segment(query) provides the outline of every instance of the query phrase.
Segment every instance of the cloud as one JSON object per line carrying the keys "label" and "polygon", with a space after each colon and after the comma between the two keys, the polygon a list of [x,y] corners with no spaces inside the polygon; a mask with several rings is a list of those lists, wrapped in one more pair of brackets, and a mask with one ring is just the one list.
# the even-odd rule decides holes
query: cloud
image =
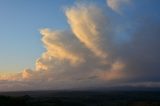
{"label": "cloud", "polygon": [[23,79],[27,79],[31,77],[32,77],[33,73],[32,70],[29,69],[25,69],[22,73],[22,77]]}
{"label": "cloud", "polygon": [[117,86],[122,87],[128,87],[141,88],[139,87],[146,88],[159,88],[160,86],[160,82],[153,82],[147,81],[149,82],[139,82],[127,83],[123,83]]}
{"label": "cloud", "polygon": [[[42,37],[42,41],[46,50],[36,61],[35,65],[36,68],[32,70],[30,69],[26,69],[20,73],[12,75],[5,75],[0,77],[0,89],[4,89],[6,86],[7,90],[13,88],[18,90],[41,89],[89,89],[87,88],[106,87],[117,86],[117,87],[129,85],[131,86],[133,85],[147,87],[152,86],[159,87],[159,81],[160,83],[159,75],[160,65],[159,67],[160,59],[159,37],[160,31],[160,22],[159,18],[153,17],[152,14],[160,16],[159,11],[152,9],[155,7],[159,8],[154,1],[154,3],[150,1],[144,2],[132,1],[133,5],[137,7],[131,10],[128,6],[128,11],[123,14],[123,16],[118,14],[116,18],[110,14],[105,11],[106,8],[100,8],[96,5],[90,4],[78,4],[74,6],[67,8],[65,12],[66,17],[71,29],[67,30],[52,30],[48,28],[40,30]],[[110,7],[114,9],[118,9],[120,5],[130,2],[128,1],[112,0],[108,0]],[[149,7],[147,14],[143,9],[144,6]],[[135,10],[139,8],[139,11]]]}
{"label": "cloud", "polygon": [[109,71],[101,72],[99,74],[102,79],[107,80],[115,80],[116,79],[117,80],[122,78],[125,77],[125,74],[123,70],[125,66],[125,64],[117,61],[116,63],[115,61],[114,65],[113,63],[110,70]]}
{"label": "cloud", "polygon": [[[43,29],[45,30],[41,30],[42,38],[42,40],[47,50],[47,52],[46,52],[49,56],[54,57],[58,59],[63,61],[64,60],[68,60],[71,64],[75,64],[79,63],[84,62],[84,61],[83,57],[79,54],[78,55],[78,51],[74,50],[76,45],[78,44],[73,44],[77,42],[74,42],[74,38],[73,40],[70,36],[67,35],[71,34],[66,32],[60,31],[50,31],[47,29]],[[71,43],[70,41],[71,39],[73,43]],[[75,45],[74,48],[73,45],[74,45]]]}
{"label": "cloud", "polygon": [[[123,75],[122,70],[123,66],[123,62],[119,59],[115,58],[111,58],[112,56],[108,50],[109,48],[111,38],[110,33],[111,33],[109,25],[111,25],[107,21],[107,16],[103,15],[103,10],[94,5],[86,6],[82,4],[81,5],[77,5],[73,7],[66,9],[66,15],[68,19],[69,23],[71,27],[71,30],[66,31],[45,29],[41,30],[42,37],[42,41],[47,51],[37,60],[36,65],[36,76],[40,71],[44,74],[40,74],[47,80],[46,84],[52,82],[56,87],[61,86],[60,88],[70,88],[79,87],[79,88],[91,85],[90,81],[99,82],[102,80],[112,80],[121,78]],[[102,77],[103,74],[105,74],[107,78]],[[61,85],[63,82],[63,86]]]}
{"label": "cloud", "polygon": [[68,19],[69,24],[70,24],[72,30],[75,35],[80,41],[81,42],[95,54],[100,57],[102,58],[106,58],[107,56],[107,54],[102,47],[102,39],[106,30],[105,30],[107,22],[105,21],[107,17],[104,16],[102,12],[98,7],[91,5],[87,6],[87,9],[85,5],[77,5],[76,7],[68,8],[66,12],[66,15]]}
{"label": "cloud", "polygon": [[106,0],[107,4],[112,10],[117,12],[119,13],[123,12],[121,11],[123,8],[123,7],[130,4],[131,0]]}
{"label": "cloud", "polygon": [[[40,89],[60,89],[79,88],[94,86],[103,80],[113,80],[122,77],[122,73],[123,63],[119,59],[113,58],[109,58],[113,56],[111,56],[110,51],[108,51],[110,43],[111,38],[110,33],[111,33],[109,20],[106,15],[103,14],[103,10],[94,5],[89,5],[89,6],[81,4],[82,5],[77,5],[73,7],[66,9],[66,14],[70,27],[71,25],[71,30],[65,31],[61,30],[57,30],[43,29],[40,32],[42,36],[42,41],[46,50],[42,55],[36,62],[36,70],[26,69],[20,74],[20,80],[19,85],[22,81],[24,87],[29,89],[31,88],[34,89],[41,85]],[[30,83],[34,83],[34,85],[30,85]],[[102,75],[105,74],[105,76]]]}

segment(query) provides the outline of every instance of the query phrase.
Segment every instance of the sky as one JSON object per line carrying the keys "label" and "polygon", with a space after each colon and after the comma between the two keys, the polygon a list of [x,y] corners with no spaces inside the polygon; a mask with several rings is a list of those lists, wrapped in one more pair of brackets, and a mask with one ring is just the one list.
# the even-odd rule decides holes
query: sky
{"label": "sky", "polygon": [[55,1],[47,0],[33,0],[35,1],[28,0],[30,1],[18,0],[14,1],[10,0],[0,0],[0,29],[1,29],[0,33],[1,37],[0,42],[1,53],[0,58],[1,59],[0,64],[0,72],[5,73],[3,72],[8,72],[12,71],[14,72],[18,72],[24,69],[24,67],[29,67],[34,68],[34,64],[35,60],[39,57],[44,50],[43,46],[40,40],[40,35],[39,31],[40,29],[50,27],[48,28],[59,29],[61,28],[66,29],[68,26],[66,20],[65,22],[64,10],[65,6],[69,5],[74,4],[74,0],[53,0]]}
{"label": "sky", "polygon": [[0,37],[1,35],[0,46],[1,51],[0,56],[0,91],[36,90],[77,89],[99,89],[113,87],[119,88],[122,87],[133,87],[137,88],[140,87],[149,88],[160,87],[160,80],[159,76],[160,64],[160,45],[159,41],[160,37],[160,1],[158,0],[36,0],[32,1],[30,0],[26,1],[18,0],[10,1],[12,0],[0,0]]}

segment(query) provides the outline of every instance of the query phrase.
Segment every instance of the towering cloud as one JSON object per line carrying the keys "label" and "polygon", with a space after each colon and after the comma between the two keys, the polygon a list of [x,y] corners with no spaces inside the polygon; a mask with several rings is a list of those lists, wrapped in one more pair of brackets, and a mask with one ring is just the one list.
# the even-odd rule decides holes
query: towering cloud
{"label": "towering cloud", "polygon": [[77,7],[73,7],[68,9],[67,8],[66,15],[68,19],[68,20],[73,32],[78,39],[88,48],[96,55],[103,58],[106,58],[107,56],[106,52],[103,49],[105,48],[102,48],[102,39],[104,35],[105,31],[106,25],[107,24],[105,20],[108,18],[106,17],[105,17],[100,9],[95,6],[91,5],[87,6],[87,9],[85,5],[78,5]]}
{"label": "towering cloud", "polygon": [[[12,90],[40,89],[69,89],[73,88],[76,89],[91,88],[99,86],[99,87],[122,86],[141,86],[148,87],[153,86],[159,87],[159,75],[160,65],[159,67],[160,59],[159,35],[160,33],[160,20],[152,16],[150,12],[145,13],[143,9],[144,2],[146,7],[150,7],[148,11],[152,11],[152,8],[157,7],[156,3],[149,1],[142,0],[138,6],[139,1],[131,1],[137,7],[131,9],[126,6],[127,10],[128,9],[126,13],[119,15],[119,13],[123,10],[119,9],[127,4],[131,3],[130,0],[107,0],[108,5],[112,10],[116,11],[116,17],[106,12],[102,9],[95,5],[91,4],[79,4],[72,7],[66,9],[65,14],[71,29],[69,30],[60,30],[42,29],[40,32],[42,36],[42,41],[46,49],[46,50],[42,55],[36,62],[36,69],[32,70],[30,69],[26,69],[22,72],[14,75],[5,76],[1,77],[0,88],[1,89],[11,90],[13,88]],[[155,11],[151,13],[160,16],[159,11]],[[135,11],[138,7],[139,11]],[[143,17],[139,15],[143,13]],[[149,86],[146,84],[150,84]]]}
{"label": "towering cloud", "polygon": [[[52,57],[54,57],[58,59],[63,61],[64,60],[68,60],[71,64],[75,64],[79,63],[84,62],[84,60],[82,56],[81,57],[79,52],[79,55],[77,52],[79,51],[74,50],[76,49],[75,46],[77,45],[75,41],[74,43],[74,39],[69,36],[68,37],[69,33],[71,36],[71,33],[60,31],[50,31],[46,29],[42,30],[41,29],[42,39],[43,43],[44,43],[47,50],[46,54],[47,54]],[[73,43],[70,42],[71,39]]]}

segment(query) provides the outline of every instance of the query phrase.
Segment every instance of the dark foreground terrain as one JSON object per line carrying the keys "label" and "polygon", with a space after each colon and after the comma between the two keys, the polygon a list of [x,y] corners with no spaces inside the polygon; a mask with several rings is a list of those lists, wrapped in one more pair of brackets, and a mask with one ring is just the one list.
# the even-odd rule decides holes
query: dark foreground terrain
{"label": "dark foreground terrain", "polygon": [[26,92],[8,92],[0,93],[0,106],[160,106],[160,92],[149,91],[141,92],[143,91],[137,92],[139,91],[117,92],[98,92],[78,91],[37,91],[35,92],[30,91]]}

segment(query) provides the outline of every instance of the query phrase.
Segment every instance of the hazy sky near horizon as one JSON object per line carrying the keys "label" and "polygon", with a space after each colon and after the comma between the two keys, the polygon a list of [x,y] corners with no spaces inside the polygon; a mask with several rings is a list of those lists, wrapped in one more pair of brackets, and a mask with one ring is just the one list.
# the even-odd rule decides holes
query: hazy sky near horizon
{"label": "hazy sky near horizon", "polygon": [[160,0],[35,0],[33,1],[29,0],[25,1],[19,0],[0,0],[0,37],[1,35],[0,46],[1,51],[0,56],[0,74],[0,86],[0,90],[25,90],[48,89],[87,89],[99,87],[100,88],[116,86],[128,86],[137,87],[141,86],[146,87],[160,87],[160,77],[159,79],[160,71],[160,35]]}

